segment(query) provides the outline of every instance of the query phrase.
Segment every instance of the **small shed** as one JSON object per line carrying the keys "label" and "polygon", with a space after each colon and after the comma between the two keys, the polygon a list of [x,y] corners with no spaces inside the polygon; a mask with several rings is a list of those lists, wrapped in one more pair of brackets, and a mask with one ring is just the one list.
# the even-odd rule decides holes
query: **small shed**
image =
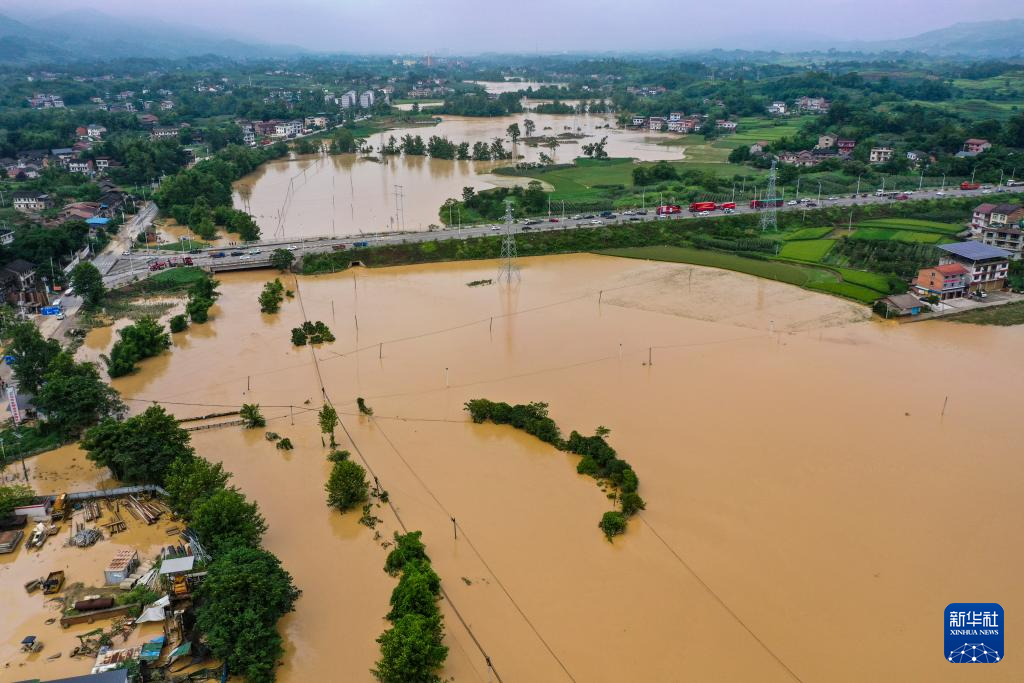
{"label": "small shed", "polygon": [[195,556],[187,556],[167,559],[163,560],[160,569],[160,576],[169,576],[173,577],[185,573],[192,571],[195,563]]}
{"label": "small shed", "polygon": [[53,498],[48,496],[37,496],[24,505],[15,507],[13,511],[13,515],[23,515],[29,520],[34,522],[43,521],[49,522],[53,502]]}
{"label": "small shed", "polygon": [[104,572],[106,585],[118,585],[128,577],[139,564],[139,556],[137,551],[133,549],[122,549],[117,552]]}
{"label": "small shed", "polygon": [[920,313],[923,306],[922,302],[912,295],[906,294],[886,296],[882,301],[886,308],[887,312],[887,316],[892,315],[900,316],[917,315]]}

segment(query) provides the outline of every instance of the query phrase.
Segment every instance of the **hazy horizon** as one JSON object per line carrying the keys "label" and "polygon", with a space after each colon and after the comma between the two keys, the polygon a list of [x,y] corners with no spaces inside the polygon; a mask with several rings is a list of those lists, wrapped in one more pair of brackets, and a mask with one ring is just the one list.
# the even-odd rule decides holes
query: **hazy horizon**
{"label": "hazy horizon", "polygon": [[[803,5],[778,4],[767,11],[756,0],[727,0],[711,5],[700,3],[661,3],[656,11],[610,0],[569,0],[554,6],[538,0],[525,0],[513,6],[514,14],[466,0],[355,2],[348,0],[291,0],[287,3],[258,0],[243,3],[191,0],[141,7],[133,0],[50,0],[44,4],[15,0],[0,0],[0,12],[19,19],[37,20],[68,11],[93,10],[115,16],[175,23],[241,40],[294,45],[316,52],[463,54],[487,52],[622,52],[721,49],[817,49],[851,42],[899,39],[962,22],[1020,18],[1024,13],[1019,1],[983,0],[970,4],[947,0],[894,3],[877,0],[819,0],[812,12]],[[667,22],[672,28],[659,30]]]}

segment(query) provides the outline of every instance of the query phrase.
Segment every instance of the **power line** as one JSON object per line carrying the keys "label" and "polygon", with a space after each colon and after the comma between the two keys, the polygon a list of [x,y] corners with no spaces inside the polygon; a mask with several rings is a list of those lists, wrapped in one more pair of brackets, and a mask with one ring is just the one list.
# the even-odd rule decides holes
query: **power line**
{"label": "power line", "polygon": [[463,537],[474,553],[494,579],[514,607],[571,681],[576,680],[563,662],[526,614],[475,546],[463,527],[455,521],[453,516],[400,452],[382,427],[376,421],[372,415],[371,419],[391,448],[445,515],[453,520],[457,528],[463,532]]}
{"label": "power line", "polygon": [[[484,658],[489,671],[493,673],[497,679],[498,683],[503,683],[500,674],[494,666],[490,657],[473,632],[469,624],[458,610],[454,602],[444,586],[440,585],[440,591]],[[380,480],[363,454],[339,415],[338,421],[360,459],[373,477],[376,485],[380,488]],[[310,349],[317,375],[318,382],[325,402],[333,408],[333,403],[327,393],[319,367],[319,362],[311,344]],[[388,496],[387,504],[405,533],[408,533],[408,528],[402,519],[395,505]],[[301,291],[296,280],[296,294],[299,301],[304,321],[308,321],[301,295]]]}
{"label": "power line", "polygon": [[654,535],[676,559],[719,604],[737,623],[741,625],[756,642],[796,681],[803,683],[801,678],[763,641],[752,630],[722,599],[663,538],[642,515],[636,515],[640,520]]}

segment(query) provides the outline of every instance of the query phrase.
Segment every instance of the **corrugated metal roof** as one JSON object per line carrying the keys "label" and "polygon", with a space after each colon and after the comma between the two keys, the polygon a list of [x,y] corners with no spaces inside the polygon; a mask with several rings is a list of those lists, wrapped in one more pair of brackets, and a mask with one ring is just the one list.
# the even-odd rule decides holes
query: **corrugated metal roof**
{"label": "corrugated metal roof", "polygon": [[951,254],[967,259],[975,261],[997,258],[1008,258],[1011,252],[976,241],[969,241],[942,245],[939,248]]}

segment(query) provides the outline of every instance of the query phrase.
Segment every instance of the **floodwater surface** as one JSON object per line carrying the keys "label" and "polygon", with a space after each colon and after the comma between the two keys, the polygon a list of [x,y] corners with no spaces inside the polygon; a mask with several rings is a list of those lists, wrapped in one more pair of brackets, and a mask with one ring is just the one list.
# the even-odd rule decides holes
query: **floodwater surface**
{"label": "floodwater surface", "polygon": [[[396,530],[419,529],[451,599],[442,602],[450,653],[443,675],[459,681],[489,681],[484,650],[505,681],[962,681],[964,673],[941,658],[943,607],[954,601],[999,601],[1010,615],[1024,609],[1024,591],[1018,577],[1024,550],[1007,540],[1024,512],[1019,441],[1012,426],[1024,374],[1024,328],[990,328],[930,322],[902,326],[869,320],[864,307],[782,284],[713,269],[584,255],[520,260],[521,277],[510,285],[466,286],[496,275],[493,261],[354,271],[287,282],[299,294],[274,315],[259,314],[256,298],[270,273],[225,274],[210,323],[176,336],[173,349],[113,383],[136,411],[158,400],[182,417],[244,402],[261,403],[270,429],[294,441],[295,451],[278,452],[260,430],[218,429],[194,434],[197,452],[234,472],[233,482],[260,504],[271,528],[264,539],[305,593],[282,624],[288,650],[279,681],[369,680],[394,580],[382,571],[387,542]],[[512,402],[544,401],[565,433],[608,427],[610,442],[638,473],[647,507],[612,544],[603,538],[596,523],[611,503],[591,479],[575,474],[576,459],[509,427],[470,423],[463,402],[479,397]],[[396,508],[375,507],[376,531],[325,507],[323,486],[330,468],[315,418],[326,394],[342,415],[337,441],[378,478]],[[305,318],[327,322],[338,341],[317,348],[291,346],[288,332]],[[986,682],[1024,679],[1024,647],[1011,638],[1003,662],[984,671]],[[357,396],[374,408],[374,418],[357,415]]]}
{"label": "floodwater surface", "polygon": [[[455,161],[416,156],[389,156],[370,159],[351,154],[339,155],[309,155],[267,163],[235,183],[234,205],[251,213],[261,229],[264,238],[333,235],[349,235],[400,230],[421,231],[442,223],[438,211],[447,198],[461,198],[464,186],[478,191],[515,181],[525,185],[530,179],[492,175],[495,167],[512,165],[513,161],[489,162]],[[519,142],[513,151],[525,161],[538,161],[542,152],[558,163],[569,163],[583,154],[582,145],[607,137],[607,153],[612,157],[631,157],[646,161],[684,159],[684,148],[658,144],[676,137],[670,134],[616,128],[612,114],[547,115],[528,113],[500,117],[468,117],[442,116],[439,124],[392,130],[373,135],[366,141],[377,150],[392,136],[399,141],[404,135],[445,136],[457,143],[491,142],[496,138],[503,138],[506,149],[513,149],[505,130],[515,122],[525,136],[525,119],[535,122],[534,136],[583,135],[576,139],[564,139],[554,150]],[[171,234],[174,239],[184,233]]]}

